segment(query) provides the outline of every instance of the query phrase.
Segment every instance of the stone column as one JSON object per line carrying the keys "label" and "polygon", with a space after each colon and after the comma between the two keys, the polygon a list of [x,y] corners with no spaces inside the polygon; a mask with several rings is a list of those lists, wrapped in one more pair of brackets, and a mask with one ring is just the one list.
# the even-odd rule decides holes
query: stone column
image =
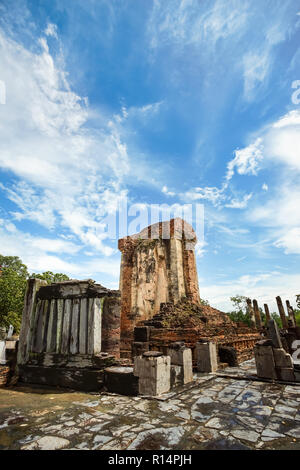
{"label": "stone column", "polygon": [[294,327],[296,327],[296,320],[294,312],[294,310],[291,306],[289,300],[286,300],[286,303],[288,315],[289,319]]}
{"label": "stone column", "polygon": [[197,368],[198,372],[205,372],[207,373],[214,372],[218,369],[217,350],[216,344],[212,342],[197,342],[196,345],[196,356]]}
{"label": "stone column", "polygon": [[133,254],[133,244],[129,237],[119,240],[118,245],[119,249],[122,253],[120,275],[121,306],[120,329],[120,345],[121,357],[131,358],[131,344],[133,337],[134,322],[131,317],[132,297],[132,284],[133,262],[132,258]]}
{"label": "stone column", "polygon": [[170,389],[171,362],[169,356],[163,356],[161,352],[154,351],[146,352],[141,356],[135,357],[134,362],[134,370],[133,372],[135,376],[139,377],[139,394],[153,396],[158,396],[169,391]]}
{"label": "stone column", "polygon": [[249,298],[246,299],[247,307],[248,311],[250,315],[252,325],[255,329],[256,325],[256,324],[254,312],[252,305],[251,299]]}
{"label": "stone column", "polygon": [[267,324],[267,336],[271,341],[274,348],[282,348],[282,342],[280,336],[279,330],[276,322],[272,318]]}
{"label": "stone column", "polygon": [[269,310],[269,308],[267,304],[264,304],[264,308],[266,316],[266,322],[265,322],[266,324],[266,326],[271,319],[271,316]]}
{"label": "stone column", "polygon": [[108,296],[103,298],[103,307],[102,330],[102,345],[101,350],[104,352],[115,355],[115,357],[120,357],[120,297],[116,296]]}
{"label": "stone column", "polygon": [[262,324],[261,317],[257,301],[255,298],[253,301],[253,306],[255,318],[256,326],[258,329],[262,328]]}
{"label": "stone column", "polygon": [[282,327],[283,329],[287,329],[288,328],[288,324],[287,320],[283,306],[282,301],[280,296],[277,296],[276,299],[278,308],[282,323]]}
{"label": "stone column", "polygon": [[32,338],[34,330],[35,325],[35,321],[34,316],[36,305],[36,296],[37,292],[42,285],[48,285],[46,281],[38,279],[28,279],[27,284],[25,295],[23,312],[20,332],[18,352],[18,364],[24,364],[27,362],[32,342]]}

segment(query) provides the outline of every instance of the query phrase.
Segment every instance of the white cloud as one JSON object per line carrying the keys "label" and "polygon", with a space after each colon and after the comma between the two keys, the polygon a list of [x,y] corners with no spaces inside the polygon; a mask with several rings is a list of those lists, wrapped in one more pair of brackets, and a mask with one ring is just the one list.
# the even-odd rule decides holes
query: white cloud
{"label": "white cloud", "polygon": [[270,67],[270,56],[269,51],[265,51],[260,54],[255,52],[251,52],[246,55],[243,60],[244,76],[244,91],[245,97],[249,100],[253,99],[253,98],[256,93],[256,89],[267,77],[269,73]]}
{"label": "white cloud", "polygon": [[203,187],[205,188],[200,187],[192,188],[185,193],[181,193],[180,197],[184,200],[190,202],[200,200],[205,200],[209,201],[216,206],[222,202],[225,198],[224,192],[227,187],[225,184],[222,188],[212,187]]}
{"label": "white cloud", "polygon": [[52,23],[48,23],[46,28],[45,31],[46,36],[50,36],[55,38],[58,39],[57,30],[57,25],[56,25]]}
{"label": "white cloud", "polygon": [[262,190],[267,191],[269,190],[267,189],[269,189],[267,184],[265,182],[262,186]]}
{"label": "white cloud", "polygon": [[168,187],[167,186],[163,186],[162,188],[162,192],[168,196],[175,196],[176,194],[175,192],[169,191]]}
{"label": "white cloud", "polygon": [[259,306],[263,307],[264,302],[268,304],[271,312],[276,311],[278,312],[276,302],[276,296],[281,296],[283,301],[290,300],[291,304],[296,308],[295,299],[295,295],[300,292],[300,275],[296,274],[289,274],[278,272],[268,272],[264,273],[254,273],[250,275],[244,275],[228,281],[212,285],[200,285],[201,298],[208,299],[211,305],[225,311],[229,311],[234,308],[229,298],[236,295],[241,295],[258,300]]}
{"label": "white cloud", "polygon": [[288,254],[300,254],[300,227],[296,227],[286,231],[275,243],[275,246],[279,248],[283,248],[285,253]]}
{"label": "white cloud", "polygon": [[11,230],[11,224],[2,219],[0,222],[0,239],[1,253],[7,255],[19,256],[27,266],[30,272],[43,272],[47,270],[55,272],[63,272],[71,277],[88,278],[93,278],[101,282],[101,278],[107,277],[116,284],[119,276],[120,264],[120,256],[118,255],[109,259],[93,254],[93,258],[83,262],[80,257],[77,263],[73,261],[75,254],[78,258],[82,246],[60,238],[45,238],[34,236],[28,233],[19,231],[18,229]]}
{"label": "white cloud", "polygon": [[239,209],[243,209],[247,207],[248,203],[252,196],[252,192],[251,194],[247,194],[240,200],[233,198],[231,199],[230,203],[224,205],[228,208]]}
{"label": "white cloud", "polygon": [[160,0],[155,0],[150,21],[148,27],[148,31],[151,37],[151,46],[155,48],[162,45],[171,44],[185,45],[198,43],[204,41],[214,47],[218,40],[226,38],[235,35],[239,35],[243,28],[247,19],[248,11],[248,6],[247,2],[236,2],[235,8],[224,0],[218,0],[209,8],[204,11],[198,1],[194,0],[175,0],[167,2]]}
{"label": "white cloud", "polygon": [[244,175],[249,174],[256,175],[259,168],[259,164],[263,157],[263,150],[262,139],[258,138],[255,142],[247,147],[240,149],[235,150],[235,158],[228,163],[227,168],[226,180],[229,181],[234,174],[235,168],[239,174]]}
{"label": "white cloud", "polygon": [[[118,126],[103,113],[98,112],[100,126],[96,128],[87,127],[88,120],[93,111],[89,107],[86,99],[72,91],[67,79],[67,72],[59,66],[50,52],[46,37],[40,37],[40,52],[32,52],[8,36],[0,28],[0,61],[1,77],[7,85],[7,101],[5,106],[0,107],[0,169],[15,177],[15,182],[5,184],[0,187],[17,208],[10,214],[18,221],[26,219],[36,222],[52,230],[63,227],[77,237],[81,243],[93,248],[109,256],[113,251],[105,242],[101,220],[104,215],[114,209],[117,202],[127,195],[122,186],[124,178],[129,173],[129,159],[126,145],[123,141]],[[54,24],[48,25],[45,32],[49,36],[54,36],[57,31]]]}

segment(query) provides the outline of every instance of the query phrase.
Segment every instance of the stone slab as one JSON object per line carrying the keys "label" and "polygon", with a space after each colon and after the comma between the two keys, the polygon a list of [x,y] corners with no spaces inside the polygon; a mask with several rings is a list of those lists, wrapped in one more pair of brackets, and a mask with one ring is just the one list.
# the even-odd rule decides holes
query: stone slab
{"label": "stone slab", "polygon": [[28,365],[19,365],[19,381],[25,383],[43,385],[66,388],[70,388],[75,390],[90,391],[98,391],[103,389],[104,377],[103,370],[79,369],[74,369],[50,367],[44,367]]}

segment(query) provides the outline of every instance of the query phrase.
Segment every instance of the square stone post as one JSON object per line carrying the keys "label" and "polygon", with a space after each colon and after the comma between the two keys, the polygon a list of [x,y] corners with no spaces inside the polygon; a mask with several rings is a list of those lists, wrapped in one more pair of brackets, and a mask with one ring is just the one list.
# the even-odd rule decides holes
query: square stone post
{"label": "square stone post", "polygon": [[197,342],[196,345],[196,356],[197,368],[198,372],[205,372],[207,373],[214,372],[218,369],[217,348],[215,343],[211,342]]}
{"label": "square stone post", "polygon": [[134,370],[133,372],[135,376],[139,377],[139,394],[153,396],[158,396],[169,391],[170,389],[171,361],[169,356],[163,356],[162,353],[155,351],[144,352],[143,356],[134,357]]}
{"label": "square stone post", "polygon": [[183,384],[185,384],[193,381],[193,375],[192,356],[192,352],[190,348],[187,348],[183,345],[179,343],[172,343],[167,350],[167,354],[171,359],[171,365],[181,366],[183,370]]}
{"label": "square stone post", "polygon": [[256,365],[257,372],[257,376],[262,378],[266,378],[275,380],[277,377],[275,366],[275,363],[272,346],[267,344],[269,341],[261,341],[256,344],[254,348],[254,353]]}

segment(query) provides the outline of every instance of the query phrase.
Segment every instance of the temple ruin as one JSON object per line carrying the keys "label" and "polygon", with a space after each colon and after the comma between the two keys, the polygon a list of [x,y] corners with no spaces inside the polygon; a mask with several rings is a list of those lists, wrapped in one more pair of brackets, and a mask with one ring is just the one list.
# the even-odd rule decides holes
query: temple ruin
{"label": "temple ruin", "polygon": [[[255,355],[259,377],[296,378],[291,356],[293,340],[300,338],[300,329],[296,325],[292,307],[287,300],[288,319],[286,318],[281,299],[276,299],[284,327],[277,342],[270,338],[272,321],[265,303],[266,323],[263,323],[257,301],[248,299],[247,304],[252,326],[233,322],[228,315],[206,304],[200,299],[195,255],[196,235],[192,227],[181,219],[177,218],[149,226],[137,234],[120,239],[117,245],[122,253],[120,273],[120,290],[110,290],[91,280],[72,280],[49,285],[44,281],[32,278],[28,281],[24,305],[17,360],[17,376],[21,382],[73,388],[87,391],[107,389],[116,393],[141,394],[158,394],[193,381],[193,371],[210,373],[227,366],[235,366]],[[7,365],[2,364],[2,384],[10,374]]]}

